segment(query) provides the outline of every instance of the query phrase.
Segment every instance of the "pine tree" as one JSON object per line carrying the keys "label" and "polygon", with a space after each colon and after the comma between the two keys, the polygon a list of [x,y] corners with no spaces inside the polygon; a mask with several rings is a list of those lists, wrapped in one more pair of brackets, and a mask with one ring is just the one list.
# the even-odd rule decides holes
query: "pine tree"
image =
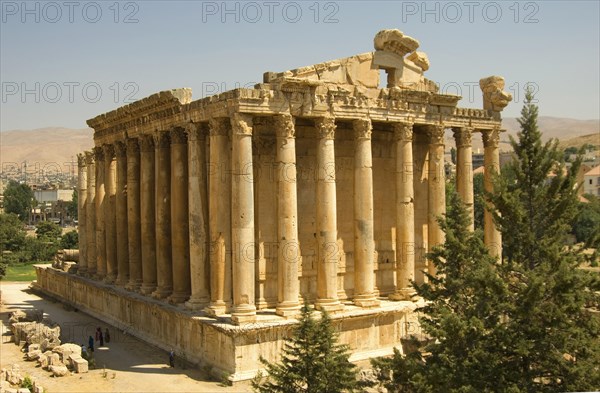
{"label": "pine tree", "polygon": [[506,309],[507,331],[510,335],[511,345],[508,349],[503,367],[514,371],[512,379],[527,391],[559,391],[594,390],[600,388],[600,354],[598,317],[593,317],[586,305],[598,304],[590,288],[590,274],[578,268],[584,257],[580,248],[566,246],[566,239],[571,230],[570,224],[577,213],[576,174],[581,160],[576,161],[568,172],[564,167],[563,156],[557,148],[557,141],[542,142],[537,123],[538,107],[532,103],[533,95],[528,90],[519,121],[521,128],[517,140],[510,139],[517,158],[511,169],[517,181],[507,181],[497,175],[493,194],[486,194],[493,207],[494,221],[502,233],[505,259],[500,269],[505,281],[509,283],[512,296],[511,306]]}
{"label": "pine tree", "polygon": [[305,302],[299,318],[299,324],[290,338],[286,339],[280,363],[271,363],[261,358],[261,362],[265,365],[267,376],[264,381],[261,375],[253,380],[253,387],[255,391],[262,393],[334,393],[359,391],[364,385],[358,378],[358,371],[355,365],[349,362],[349,354],[347,345],[337,344],[337,335],[326,312],[322,313],[320,320],[314,319],[309,305]]}

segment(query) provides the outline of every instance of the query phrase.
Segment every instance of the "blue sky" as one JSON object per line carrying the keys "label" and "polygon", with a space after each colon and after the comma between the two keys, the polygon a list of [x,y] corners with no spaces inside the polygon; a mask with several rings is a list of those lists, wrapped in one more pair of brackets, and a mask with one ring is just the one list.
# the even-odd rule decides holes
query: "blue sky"
{"label": "blue sky", "polygon": [[425,76],[439,83],[442,91],[463,96],[461,107],[482,107],[478,83],[480,78],[495,74],[505,76],[507,89],[516,99],[505,109],[504,116],[519,116],[525,85],[531,83],[537,95],[541,115],[582,119],[600,119],[600,10],[598,1],[504,1],[490,2],[468,1],[447,2],[399,1],[258,1],[254,2],[218,1],[1,1],[0,27],[0,77],[2,85],[0,130],[27,129],[51,126],[83,128],[87,119],[158,91],[181,87],[191,87],[195,99],[214,93],[260,82],[264,71],[282,71],[373,50],[373,36],[383,28],[397,28],[420,41],[420,49],[428,54],[431,66]]}

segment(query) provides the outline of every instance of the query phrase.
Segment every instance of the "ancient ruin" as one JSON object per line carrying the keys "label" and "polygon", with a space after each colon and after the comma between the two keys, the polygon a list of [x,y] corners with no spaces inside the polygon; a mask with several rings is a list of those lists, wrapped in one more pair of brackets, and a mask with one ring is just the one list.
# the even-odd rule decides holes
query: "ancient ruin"
{"label": "ancient ruin", "polygon": [[[446,130],[452,130],[457,146],[457,190],[473,214],[472,135],[481,134],[485,149],[485,184],[489,190],[492,174],[499,169],[500,112],[512,98],[503,91],[504,79],[497,76],[481,79],[484,109],[458,108],[459,96],[439,93],[437,85],[423,76],[430,66],[426,53],[418,52],[419,42],[397,30],[383,30],[374,37],[375,51],[278,73],[265,72],[263,82],[250,89],[241,88],[193,101],[190,89],[166,90],[87,121],[94,130],[95,150],[79,155],[79,224],[80,254],[76,275],[49,268],[37,268],[39,288],[163,348],[175,347],[189,359],[229,374],[232,381],[251,378],[260,367],[259,356],[275,360],[304,298],[332,314],[341,340],[351,346],[354,362],[387,354],[418,326],[410,280],[424,281],[424,271],[435,274],[424,255],[433,246],[443,243],[444,235],[435,219],[445,213],[445,181],[444,158]],[[501,255],[500,235],[486,211],[484,240],[494,255]],[[387,87],[380,87],[380,69],[387,73]]]}

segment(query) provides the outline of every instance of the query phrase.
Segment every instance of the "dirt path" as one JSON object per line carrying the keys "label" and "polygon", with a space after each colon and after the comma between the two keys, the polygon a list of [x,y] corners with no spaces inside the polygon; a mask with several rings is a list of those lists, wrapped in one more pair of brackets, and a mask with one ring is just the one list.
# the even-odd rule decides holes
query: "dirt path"
{"label": "dirt path", "polygon": [[[60,303],[39,296],[29,291],[29,283],[20,283],[0,282],[2,304],[0,310],[2,321],[2,342],[0,346],[0,369],[18,362],[23,374],[35,377],[49,393],[68,392],[226,392],[250,392],[248,385],[229,387],[216,382],[211,382],[201,371],[188,368],[177,358],[175,369],[168,368],[168,357],[167,353],[120,331],[104,322],[83,313],[68,309]],[[61,325],[61,341],[81,344],[86,343],[89,336],[94,334],[96,327],[108,328],[111,335],[111,341],[101,348],[96,348],[95,355],[97,368],[86,374],[74,374],[60,378],[52,378],[48,372],[36,366],[36,362],[27,362],[23,360],[23,355],[13,342],[8,342],[8,314],[15,309],[32,309],[43,310],[46,316]],[[106,366],[106,378],[103,370]]]}

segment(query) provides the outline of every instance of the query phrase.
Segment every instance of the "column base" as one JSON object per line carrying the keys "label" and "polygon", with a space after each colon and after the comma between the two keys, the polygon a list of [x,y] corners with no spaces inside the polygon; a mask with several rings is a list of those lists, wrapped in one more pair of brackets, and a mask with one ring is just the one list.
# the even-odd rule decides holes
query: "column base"
{"label": "column base", "polygon": [[300,308],[301,308],[300,304],[291,302],[282,302],[277,305],[276,310],[276,314],[283,317],[287,318],[291,318],[297,316],[300,312]]}
{"label": "column base", "polygon": [[158,287],[151,295],[151,297],[157,299],[164,299],[171,295],[172,293],[172,289],[170,288],[162,288]]}
{"label": "column base", "polygon": [[209,301],[208,297],[196,297],[196,298],[192,296],[189,300],[185,302],[185,307],[189,309],[194,311],[198,311],[202,310],[206,307],[209,302]]}
{"label": "column base", "polygon": [[117,277],[116,281],[116,285],[122,286],[124,287],[128,285],[129,279],[128,277]]}
{"label": "column base", "polygon": [[412,288],[405,288],[397,290],[395,293],[389,295],[389,299],[396,301],[416,301],[417,299],[416,297],[412,297],[416,294],[416,291]]}
{"label": "column base", "polygon": [[185,302],[189,299],[190,295],[189,293],[172,293],[168,298],[168,302],[174,304],[181,304]]}
{"label": "column base", "polygon": [[103,278],[103,282],[110,285],[115,284],[116,280],[116,276],[112,275],[108,275]]}
{"label": "column base", "polygon": [[371,294],[367,295],[359,295],[355,297],[354,296],[353,302],[355,305],[364,308],[375,308],[380,306],[380,301],[373,295],[375,294]]}
{"label": "column base", "polygon": [[243,323],[247,323],[256,321],[256,309],[255,305],[251,304],[243,304],[235,306],[231,314],[231,319],[233,323],[238,325]]}
{"label": "column base", "polygon": [[87,267],[79,267],[78,271],[77,272],[78,275],[85,277],[87,273]]}
{"label": "column base", "polygon": [[140,291],[140,290],[142,283],[141,281],[131,281],[131,280],[125,285],[125,289],[136,292]]}
{"label": "column base", "polygon": [[151,295],[156,289],[156,285],[150,284],[142,284],[140,288],[140,293],[144,295]]}
{"label": "column base", "polygon": [[344,305],[337,299],[317,299],[317,300],[315,304],[315,309],[325,311],[329,313],[334,313],[343,311],[344,307]]}
{"label": "column base", "polygon": [[207,307],[204,310],[206,314],[213,317],[217,317],[222,315],[226,313],[227,309],[227,307],[226,303],[221,301],[217,301],[217,302],[212,303]]}

